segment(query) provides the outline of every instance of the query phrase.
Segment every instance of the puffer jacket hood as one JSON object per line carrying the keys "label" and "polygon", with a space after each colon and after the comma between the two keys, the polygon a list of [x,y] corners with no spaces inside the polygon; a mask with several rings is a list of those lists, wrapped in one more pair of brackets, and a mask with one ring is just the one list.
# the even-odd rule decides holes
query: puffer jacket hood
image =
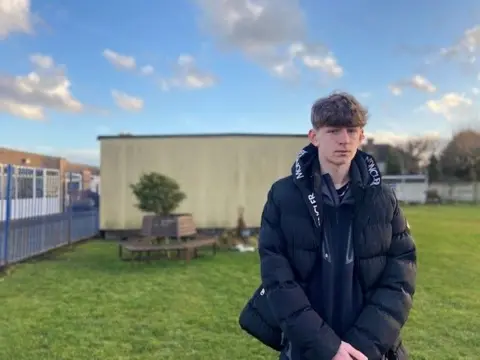
{"label": "puffer jacket hood", "polygon": [[[318,150],[313,144],[309,144],[300,151],[291,169],[294,184],[298,187],[302,194],[314,223],[317,228],[321,228],[321,208],[318,201],[323,199],[318,197],[312,179],[314,176],[314,166],[318,166]],[[359,188],[364,189],[368,187],[381,186],[381,174],[375,161],[372,156],[358,149],[350,165],[350,182],[352,185],[354,202],[358,201],[361,194],[354,190]],[[319,184],[322,194],[325,187]],[[328,189],[325,193],[329,193]],[[320,182],[322,177],[320,176]]]}
{"label": "puffer jacket hood", "polygon": [[[360,150],[358,150],[351,164],[350,173],[351,181],[355,184],[363,188],[370,186],[377,186],[381,185],[381,173],[374,158],[367,153]],[[310,186],[305,182],[313,176],[312,169],[315,161],[318,161],[318,150],[313,144],[309,144],[300,151],[291,169],[294,182],[299,186]]]}

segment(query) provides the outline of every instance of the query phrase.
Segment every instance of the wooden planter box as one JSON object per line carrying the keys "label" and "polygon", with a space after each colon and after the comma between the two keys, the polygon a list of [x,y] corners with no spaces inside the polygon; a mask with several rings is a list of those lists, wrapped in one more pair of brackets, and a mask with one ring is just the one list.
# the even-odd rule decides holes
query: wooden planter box
{"label": "wooden planter box", "polygon": [[169,238],[174,238],[179,239],[185,237],[191,237],[196,235],[196,227],[191,214],[173,214],[169,215],[147,215],[143,217],[142,232],[142,236],[150,237]]}

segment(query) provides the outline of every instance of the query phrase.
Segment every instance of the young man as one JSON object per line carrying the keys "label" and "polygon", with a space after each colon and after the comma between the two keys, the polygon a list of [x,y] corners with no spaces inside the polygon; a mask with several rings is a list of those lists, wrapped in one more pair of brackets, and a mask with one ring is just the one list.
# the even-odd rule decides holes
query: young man
{"label": "young man", "polygon": [[262,216],[259,243],[262,285],[247,304],[240,318],[241,327],[267,345],[281,352],[280,360],[356,360],[409,359],[401,342],[400,331],[406,322],[411,308],[416,279],[416,247],[409,230],[408,224],[390,187],[382,183],[380,172],[372,156],[359,150],[367,120],[367,112],[352,95],[337,92],[314,103],[311,113],[312,128],[308,134],[310,144],[301,151],[292,168],[292,174],[275,182],[270,189]]}

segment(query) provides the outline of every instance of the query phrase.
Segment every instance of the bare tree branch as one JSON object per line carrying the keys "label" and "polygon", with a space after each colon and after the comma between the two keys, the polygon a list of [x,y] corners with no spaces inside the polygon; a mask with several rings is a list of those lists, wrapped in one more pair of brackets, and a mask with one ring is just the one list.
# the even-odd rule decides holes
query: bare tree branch
{"label": "bare tree branch", "polygon": [[431,155],[436,151],[439,144],[439,140],[437,137],[427,136],[411,138],[398,144],[397,147],[402,158],[404,172],[409,173],[418,172],[421,167],[426,165]]}
{"label": "bare tree branch", "polygon": [[428,137],[422,137],[418,138],[409,139],[399,147],[413,158],[420,162],[421,161],[429,158],[436,149],[438,144],[438,138]]}

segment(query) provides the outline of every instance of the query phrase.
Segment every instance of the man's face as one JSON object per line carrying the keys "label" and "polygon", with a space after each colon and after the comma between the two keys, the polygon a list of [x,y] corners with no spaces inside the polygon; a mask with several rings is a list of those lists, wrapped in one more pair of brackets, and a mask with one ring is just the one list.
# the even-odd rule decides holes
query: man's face
{"label": "man's face", "polygon": [[309,131],[309,138],[312,144],[318,148],[321,160],[326,161],[338,166],[350,163],[355,155],[364,138],[364,133],[362,128],[358,127],[322,127],[318,129],[313,129]]}

